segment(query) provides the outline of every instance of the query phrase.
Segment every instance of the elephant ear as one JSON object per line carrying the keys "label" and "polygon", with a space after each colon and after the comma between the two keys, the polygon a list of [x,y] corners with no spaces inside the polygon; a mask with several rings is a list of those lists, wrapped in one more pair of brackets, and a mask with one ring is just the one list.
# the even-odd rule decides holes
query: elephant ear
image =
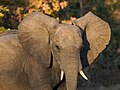
{"label": "elephant ear", "polygon": [[87,40],[89,44],[89,49],[87,53],[87,59],[89,64],[91,64],[94,60],[99,54],[100,53],[105,49],[107,44],[109,43],[111,34],[111,31],[108,23],[98,17],[91,12],[88,13],[82,17],[78,19],[77,18],[74,22],[74,24],[78,26],[83,30],[85,31]]}
{"label": "elephant ear", "polygon": [[43,65],[43,66],[48,68],[50,66],[51,62],[51,57],[50,44],[49,46],[50,40],[50,33],[51,35],[54,31],[54,29],[53,29],[58,23],[58,21],[57,20],[53,18],[43,14],[39,12],[35,12],[30,15],[24,18],[22,22],[19,24],[18,29],[19,31],[18,36],[19,40],[22,45],[23,49],[29,54],[34,57],[35,61],[36,60]]}

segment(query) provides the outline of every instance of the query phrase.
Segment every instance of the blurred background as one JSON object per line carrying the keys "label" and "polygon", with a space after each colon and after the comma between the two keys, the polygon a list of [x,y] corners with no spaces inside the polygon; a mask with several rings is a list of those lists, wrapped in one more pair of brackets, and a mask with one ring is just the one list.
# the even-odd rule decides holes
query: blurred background
{"label": "blurred background", "polygon": [[[84,70],[90,79],[90,82],[88,82],[84,81],[80,76],[79,79],[79,86],[84,88],[83,90],[99,90],[99,89],[93,89],[94,86],[95,87],[101,86],[102,89],[100,89],[100,90],[103,90],[107,87],[109,87],[109,89],[106,90],[110,90],[112,88],[112,89],[111,90],[120,90],[120,0],[0,0],[0,33],[1,33],[7,30],[13,29],[17,29],[18,24],[19,24],[24,17],[28,15],[37,10],[38,10],[46,14],[59,20],[60,20],[61,23],[66,23],[71,24],[73,23],[71,22],[77,18],[79,18],[88,12],[91,11],[98,16],[109,23],[111,28],[112,32],[111,40],[108,46],[100,55],[91,66],[84,69]],[[90,89],[91,86],[92,88],[92,89]],[[112,86],[113,86],[114,86],[113,89]],[[88,89],[87,87],[88,87],[90,88]]]}

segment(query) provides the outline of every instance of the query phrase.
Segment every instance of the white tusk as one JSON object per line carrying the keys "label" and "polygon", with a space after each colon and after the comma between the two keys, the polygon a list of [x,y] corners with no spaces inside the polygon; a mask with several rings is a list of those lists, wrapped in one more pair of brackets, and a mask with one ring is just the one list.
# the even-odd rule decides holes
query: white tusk
{"label": "white tusk", "polygon": [[61,75],[60,80],[62,81],[63,80],[64,72],[65,71],[61,70]]}
{"label": "white tusk", "polygon": [[86,80],[88,80],[88,79],[82,70],[78,73],[80,73],[82,77]]}

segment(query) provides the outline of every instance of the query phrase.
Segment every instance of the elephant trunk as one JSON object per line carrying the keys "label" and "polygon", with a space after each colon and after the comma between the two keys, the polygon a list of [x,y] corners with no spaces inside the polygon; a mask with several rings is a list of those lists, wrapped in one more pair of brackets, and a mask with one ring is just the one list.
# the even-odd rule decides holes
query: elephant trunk
{"label": "elephant trunk", "polygon": [[[67,65],[65,69],[65,73],[66,81],[67,90],[76,90],[77,86],[77,82],[78,70],[78,65],[71,63],[71,65]],[[72,61],[74,61],[73,59]],[[71,60],[70,59],[70,61],[71,61]]]}
{"label": "elephant trunk", "polygon": [[77,88],[77,80],[79,69],[79,63],[80,59],[79,58],[79,54],[76,54],[79,52],[76,51],[75,53],[75,50],[72,50],[70,47],[68,51],[68,49],[66,49],[67,53],[66,51],[65,53],[65,48],[63,52],[60,53],[62,53],[61,56],[61,63],[60,61],[61,65],[61,68],[65,73],[66,82],[67,90],[76,90]]}

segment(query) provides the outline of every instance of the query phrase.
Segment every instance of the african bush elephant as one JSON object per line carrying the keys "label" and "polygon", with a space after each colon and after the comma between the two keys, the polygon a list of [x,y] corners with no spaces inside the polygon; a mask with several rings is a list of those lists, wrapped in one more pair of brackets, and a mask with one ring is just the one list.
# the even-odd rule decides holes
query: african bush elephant
{"label": "african bush elephant", "polygon": [[[7,31],[9,32],[0,36],[0,90],[52,90],[56,88],[58,89],[56,90],[76,90],[77,88],[77,82],[78,72],[83,69],[83,67],[82,63],[84,63],[84,60],[88,60],[88,64],[90,65],[100,53],[104,50],[110,39],[110,29],[108,24],[90,12],[85,15],[82,17],[74,21],[74,25],[63,24],[59,24],[59,22],[55,19],[39,12],[34,12],[34,13],[30,15],[23,19],[23,20],[18,27],[18,31]],[[65,75],[64,80],[62,80],[63,76],[64,75]],[[83,35],[84,31],[86,33]],[[84,75],[83,76],[87,79]],[[61,75],[62,72],[62,77]]]}

